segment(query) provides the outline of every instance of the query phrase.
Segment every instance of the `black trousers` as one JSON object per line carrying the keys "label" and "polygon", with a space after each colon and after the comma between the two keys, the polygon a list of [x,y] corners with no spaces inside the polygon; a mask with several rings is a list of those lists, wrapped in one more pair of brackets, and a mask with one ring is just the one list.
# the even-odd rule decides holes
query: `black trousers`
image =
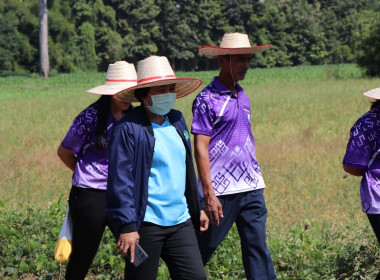
{"label": "black trousers", "polygon": [[379,243],[380,243],[380,214],[367,214],[367,216],[369,220],[375,234]]}
{"label": "black trousers", "polygon": [[[379,243],[380,243],[380,214],[367,214],[367,216],[375,234]],[[380,280],[380,272],[379,272],[376,278],[376,280]]]}
{"label": "black trousers", "polygon": [[106,191],[102,190],[88,189],[80,188],[73,186],[69,196],[69,204],[73,225],[72,255],[71,256],[67,266],[65,278],[67,280],[84,280],[92,261],[96,254],[104,232],[107,222],[105,209],[106,205]]}
{"label": "black trousers", "polygon": [[150,223],[143,223],[139,231],[140,239],[139,243],[144,250],[148,254],[148,258],[136,268],[126,257],[125,276],[125,280],[156,280],[160,257],[164,260],[169,270],[170,274],[172,280],[186,279],[191,280],[205,280],[206,276],[198,246],[194,228],[190,219],[187,221],[175,226],[166,227],[160,226]]}

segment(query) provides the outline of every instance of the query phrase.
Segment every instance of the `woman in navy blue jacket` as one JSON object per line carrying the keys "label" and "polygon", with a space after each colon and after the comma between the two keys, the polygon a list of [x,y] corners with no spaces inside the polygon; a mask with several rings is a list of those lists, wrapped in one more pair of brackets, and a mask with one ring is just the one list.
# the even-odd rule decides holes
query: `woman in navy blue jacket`
{"label": "woman in navy blue jacket", "polygon": [[[110,227],[118,241],[117,246],[124,258],[129,253],[131,258],[126,258],[125,279],[156,279],[160,256],[166,262],[172,279],[205,279],[206,277],[198,247],[195,232],[207,230],[208,220],[202,209],[200,195],[197,189],[188,128],[181,112],[172,109],[175,100],[189,94],[200,86],[201,80],[190,78],[176,78],[166,57],[153,56],[139,62],[138,69],[138,85],[129,90],[118,93],[116,97],[124,101],[141,101],[141,106],[134,108],[121,119],[111,139],[107,199],[107,211]],[[133,265],[137,260],[135,254],[136,241],[146,251],[148,258],[138,266]]]}

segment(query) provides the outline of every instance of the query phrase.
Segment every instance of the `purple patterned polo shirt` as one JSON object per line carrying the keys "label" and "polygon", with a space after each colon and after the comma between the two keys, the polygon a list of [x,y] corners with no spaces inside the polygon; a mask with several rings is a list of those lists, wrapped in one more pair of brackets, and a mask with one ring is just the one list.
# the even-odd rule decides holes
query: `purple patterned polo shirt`
{"label": "purple patterned polo shirt", "polygon": [[363,170],[365,173],[361,181],[360,191],[362,206],[362,211],[369,214],[380,214],[380,139],[379,135],[380,129],[380,105],[360,117],[350,130],[350,138],[347,146],[346,153],[343,160],[343,164],[347,166]]}
{"label": "purple patterned polo shirt", "polygon": [[[94,141],[97,118],[97,105],[90,105],[76,117],[74,121],[61,144],[65,148],[77,155],[77,161],[75,170],[72,179],[72,184],[78,187],[99,189],[106,190],[107,186],[109,152],[108,147],[104,150],[96,150],[94,146]],[[117,122],[111,113],[109,116],[107,130],[109,139]]]}
{"label": "purple patterned polo shirt", "polygon": [[[251,129],[250,116],[250,102],[248,97],[240,86],[237,84],[238,98],[230,91],[215,77],[213,81],[198,94],[193,103],[193,119],[191,130],[192,134],[200,134],[210,136],[210,141],[208,149],[210,162],[210,172],[212,184],[216,195],[230,194],[244,192],[264,188],[265,184],[255,154],[255,143]],[[199,187],[201,187],[200,181],[198,181]]]}

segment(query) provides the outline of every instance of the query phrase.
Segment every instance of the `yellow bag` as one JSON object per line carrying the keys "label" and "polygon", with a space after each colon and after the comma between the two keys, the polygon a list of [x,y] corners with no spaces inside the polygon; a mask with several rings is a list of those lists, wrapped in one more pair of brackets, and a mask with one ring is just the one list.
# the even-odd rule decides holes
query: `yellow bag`
{"label": "yellow bag", "polygon": [[69,205],[67,205],[67,209],[66,216],[55,247],[54,253],[54,257],[56,261],[61,263],[66,261],[69,260],[72,250],[72,221],[69,209]]}

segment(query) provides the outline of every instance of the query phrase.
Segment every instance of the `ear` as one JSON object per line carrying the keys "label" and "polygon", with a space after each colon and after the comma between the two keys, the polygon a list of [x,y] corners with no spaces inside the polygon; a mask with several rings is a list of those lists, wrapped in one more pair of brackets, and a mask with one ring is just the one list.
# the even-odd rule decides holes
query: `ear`
{"label": "ear", "polygon": [[222,71],[228,71],[229,74],[231,70],[230,69],[230,60],[231,58],[225,55],[221,56],[218,56],[218,60],[220,67]]}
{"label": "ear", "polygon": [[149,94],[141,98],[142,100],[142,104],[146,106],[152,106],[153,104],[153,102],[151,97]]}

